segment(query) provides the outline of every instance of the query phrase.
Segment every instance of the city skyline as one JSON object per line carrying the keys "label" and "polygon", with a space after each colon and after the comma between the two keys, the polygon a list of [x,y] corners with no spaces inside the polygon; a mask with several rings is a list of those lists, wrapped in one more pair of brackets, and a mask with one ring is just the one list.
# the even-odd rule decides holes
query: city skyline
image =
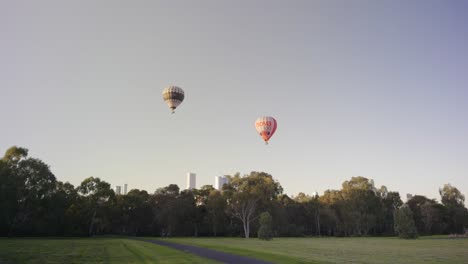
{"label": "city skyline", "polygon": [[[27,3],[12,1],[0,3],[0,58],[0,110],[2,117],[1,153],[13,145],[28,148],[31,156],[45,161],[59,180],[77,185],[85,178],[93,176],[108,182],[127,182],[132,188],[150,191],[174,183],[184,188],[184,173],[196,170],[199,182],[212,182],[212,176],[265,171],[280,182],[286,194],[322,192],[328,189],[340,189],[342,183],[354,176],[363,176],[404,196],[408,193],[419,194],[439,200],[438,189],[448,182],[468,196],[468,88],[468,30],[467,3],[452,1],[381,1],[377,2],[299,1],[294,4],[277,1],[259,1],[240,3],[202,2],[145,2],[83,1],[72,3],[47,0]],[[256,132],[254,122],[260,116],[272,116],[278,121],[278,128],[267,147]],[[180,86],[185,92],[185,100],[172,115],[161,97],[162,90],[170,85]]]}

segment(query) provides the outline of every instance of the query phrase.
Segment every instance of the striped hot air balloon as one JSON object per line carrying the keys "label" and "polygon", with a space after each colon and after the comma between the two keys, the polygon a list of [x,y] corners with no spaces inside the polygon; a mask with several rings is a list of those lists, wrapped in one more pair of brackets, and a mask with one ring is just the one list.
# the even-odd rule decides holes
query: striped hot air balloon
{"label": "striped hot air balloon", "polygon": [[184,99],[184,92],[180,87],[174,86],[169,86],[163,90],[162,95],[164,100],[172,111],[172,113],[174,113],[176,108],[181,104]]}
{"label": "striped hot air balloon", "polygon": [[257,131],[263,139],[264,140],[267,145],[269,140],[272,137],[275,132],[277,128],[277,124],[276,120],[272,117],[266,116],[262,116],[264,117],[260,117],[256,120],[255,125]]}

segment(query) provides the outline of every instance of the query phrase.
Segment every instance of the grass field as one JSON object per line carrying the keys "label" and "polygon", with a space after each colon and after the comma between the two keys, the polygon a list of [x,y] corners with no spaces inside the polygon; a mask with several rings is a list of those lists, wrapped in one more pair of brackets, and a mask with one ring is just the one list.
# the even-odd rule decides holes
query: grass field
{"label": "grass field", "polygon": [[263,241],[256,239],[228,238],[173,238],[168,241],[205,247],[266,260],[276,263],[452,263],[468,263],[468,239],[451,239],[443,237],[425,237],[415,240],[404,240],[396,238],[276,238],[271,241]]}
{"label": "grass field", "polygon": [[[274,263],[437,263],[468,263],[468,239],[451,239],[443,237],[425,237],[417,240],[401,240],[397,238],[276,238],[271,241],[261,241],[257,239],[227,238],[172,238],[163,240],[179,243],[199,246],[270,261]],[[27,239],[18,238],[12,239],[0,238],[0,264],[11,263],[215,263],[215,262],[182,252],[142,241],[120,238],[84,238],[50,239],[37,238]]]}
{"label": "grass field", "polygon": [[59,239],[44,239],[40,238],[26,239],[12,239],[0,238],[0,264],[11,263],[94,263],[204,263],[217,263],[212,261],[179,251],[145,242],[126,239],[112,238],[81,238]]}

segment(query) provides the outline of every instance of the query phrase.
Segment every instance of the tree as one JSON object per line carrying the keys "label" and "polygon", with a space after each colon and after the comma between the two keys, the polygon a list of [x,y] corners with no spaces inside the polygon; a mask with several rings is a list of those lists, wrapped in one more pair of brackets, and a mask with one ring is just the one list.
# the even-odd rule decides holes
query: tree
{"label": "tree", "polygon": [[216,190],[212,190],[209,195],[207,200],[206,207],[209,219],[209,223],[211,224],[213,235],[216,236],[222,227],[226,217],[225,216],[226,201],[220,192]]}
{"label": "tree", "polygon": [[[340,190],[326,190],[322,196],[310,196],[303,192],[294,197],[283,194],[280,184],[267,173],[255,172],[242,176],[237,174],[230,178],[230,183],[223,186],[223,191],[218,191],[208,184],[199,189],[181,191],[175,183],[159,189],[153,194],[133,189],[126,195],[115,196],[109,184],[94,177],[86,178],[76,189],[71,183],[58,181],[46,163],[36,158],[28,157],[28,149],[14,146],[8,149],[0,160],[0,236],[81,236],[97,234],[183,236],[202,235],[231,235],[242,233],[247,238],[253,234],[263,237],[317,235],[339,236],[372,235],[388,235],[397,233],[402,237],[413,237],[417,234],[442,234],[463,232],[468,223],[468,210],[464,207],[465,196],[454,186],[447,184],[440,188],[441,203],[417,194],[404,205],[398,192],[391,192],[384,186],[376,188],[372,180],[361,176],[345,181]],[[260,212],[269,212],[260,216],[260,221],[256,222]]]}
{"label": "tree", "polygon": [[19,189],[22,183],[18,181],[18,178],[13,176],[9,167],[5,161],[0,160],[0,217],[0,236],[4,236],[8,235],[12,222],[18,208],[19,194]]}
{"label": "tree", "polygon": [[8,191],[7,196],[16,200],[10,200],[12,207],[8,206],[5,208],[14,209],[10,212],[9,219],[9,235],[13,235],[17,233],[28,233],[32,234],[36,231],[45,232],[41,230],[46,230],[47,221],[45,219],[48,213],[44,209],[50,200],[55,190],[56,179],[50,170],[48,165],[38,159],[27,157],[28,150],[23,148],[13,147],[6,151],[5,155],[2,160],[6,166],[9,174],[4,178],[6,186],[11,185],[6,188],[14,188],[14,191]]}
{"label": "tree", "polygon": [[229,184],[225,185],[224,192],[227,198],[228,212],[233,216],[237,218],[242,222],[245,238],[249,238],[251,222],[258,218],[257,211],[259,207],[265,207],[275,199],[278,195],[282,193],[282,189],[279,183],[274,180],[271,175],[263,172],[252,172],[248,175],[242,177],[238,174],[230,178]]}
{"label": "tree", "polygon": [[22,160],[28,157],[28,149],[20,147],[14,146],[8,149],[4,155],[4,156],[2,159],[3,162],[17,164]]}
{"label": "tree", "polygon": [[421,207],[421,215],[422,221],[424,224],[424,233],[427,234],[431,234],[434,223],[437,221],[437,212],[435,207],[433,206],[437,203],[433,202],[425,202]]}
{"label": "tree", "polygon": [[98,229],[101,230],[104,228],[104,224],[106,220],[106,214],[102,214],[105,209],[105,206],[112,202],[112,200],[115,196],[114,191],[110,188],[110,184],[104,181],[101,181],[100,178],[90,177],[83,181],[77,189],[77,191],[86,197],[88,211],[90,215],[89,228],[89,235],[96,233],[95,226],[96,223],[100,224]]}
{"label": "tree", "polygon": [[260,227],[258,231],[258,238],[264,240],[271,240],[273,237],[273,233],[272,226],[273,222],[272,217],[269,212],[262,212],[264,213],[260,214],[259,223],[260,223]]}
{"label": "tree", "polygon": [[343,199],[342,192],[337,190],[326,190],[323,195],[319,197],[319,203],[324,206],[320,212],[321,226],[326,231],[326,235],[331,236],[336,234],[342,223],[338,215],[343,203]]}
{"label": "tree", "polygon": [[210,193],[215,190],[212,185],[205,185],[198,189],[193,189],[192,191],[195,197],[196,204],[195,204],[193,221],[194,227],[194,236],[202,235],[206,235],[212,231],[214,227],[210,228],[210,217],[207,212],[208,208],[208,204]]}
{"label": "tree", "polygon": [[279,195],[272,208],[267,210],[272,212],[273,217],[275,220],[275,224],[276,228],[272,231],[276,231],[276,234],[283,236],[300,236],[304,234],[305,227],[308,223],[307,219],[307,213],[304,207],[305,207],[303,203],[300,203],[285,194]]}
{"label": "tree", "polygon": [[395,213],[398,208],[400,208],[403,203],[398,192],[387,192],[386,196],[381,196],[382,204],[383,208],[382,221],[382,233],[387,234],[391,234],[392,236],[395,232],[394,228],[395,224],[394,221],[395,217]]}
{"label": "tree", "polygon": [[171,184],[166,187],[157,189],[152,198],[152,208],[153,210],[155,230],[160,231],[158,232],[162,237],[167,236],[171,236],[177,224],[177,205],[176,200],[179,195],[179,188],[176,184]]}
{"label": "tree", "polygon": [[313,197],[310,201],[306,202],[305,207],[306,205],[306,211],[309,215],[309,219],[314,219],[314,220],[316,227],[316,235],[321,236],[321,226],[320,222],[321,208],[322,206],[318,197]]}
{"label": "tree", "polygon": [[[361,176],[354,177],[349,181],[345,181],[342,186],[342,193],[344,205],[342,212],[342,216],[346,217],[343,221],[348,224],[344,226],[346,234],[359,235],[367,235],[371,230],[375,231],[377,224],[377,219],[382,213],[382,203],[377,195],[378,191],[375,187],[373,181]],[[387,192],[385,187],[381,188],[383,195]]]}
{"label": "tree", "polygon": [[429,234],[427,233],[426,232],[426,227],[425,220],[427,224],[428,223],[429,219],[422,219],[425,217],[429,217],[429,215],[426,207],[426,213],[423,217],[422,209],[424,204],[429,204],[433,205],[437,203],[435,202],[437,201],[429,199],[424,196],[420,195],[415,195],[409,200],[406,203],[409,207],[411,209],[415,225],[419,234]]}
{"label": "tree", "polygon": [[445,184],[439,191],[441,198],[442,203],[446,208],[447,217],[448,221],[448,228],[450,233],[460,233],[464,232],[465,226],[468,226],[468,211],[464,204],[465,198],[463,194],[455,187],[449,184]]}
{"label": "tree", "polygon": [[175,201],[176,205],[175,209],[176,223],[176,231],[175,235],[181,235],[185,236],[189,235],[198,236],[198,229],[199,225],[202,221],[203,217],[201,214],[204,213],[197,210],[196,202],[196,198],[193,190],[182,190]]}
{"label": "tree", "polygon": [[[320,214],[321,204],[319,200],[319,196],[317,195],[311,196],[301,192],[293,199],[300,205],[300,209],[303,213],[304,221],[304,235],[316,235],[321,236],[320,227]],[[301,215],[294,215],[295,218],[301,217]]]}
{"label": "tree", "polygon": [[413,217],[412,212],[408,205],[405,204],[398,209],[395,214],[395,229],[398,234],[400,238],[410,239],[418,237],[417,236],[417,232]]}
{"label": "tree", "polygon": [[342,189],[345,193],[346,192],[353,190],[367,190],[376,191],[373,180],[370,180],[366,178],[361,176],[356,176],[358,177],[352,177],[350,181],[345,181],[342,185]]}
{"label": "tree", "polygon": [[465,199],[464,195],[455,187],[450,184],[446,184],[441,188],[439,188],[439,192],[441,196],[441,200],[443,205],[450,207],[450,206],[455,207],[464,207],[464,203]]}
{"label": "tree", "polygon": [[153,217],[149,202],[150,196],[147,192],[143,190],[141,191],[137,189],[132,189],[125,195],[121,195],[116,197],[115,213],[114,222],[116,225],[116,232],[129,235],[136,235],[148,233]]}
{"label": "tree", "polygon": [[66,235],[66,228],[69,223],[66,213],[68,209],[72,206],[77,203],[79,197],[77,192],[73,185],[67,182],[65,183],[58,181],[56,184],[55,189],[50,197],[44,201],[43,208],[48,212],[43,216],[46,228],[42,227],[41,230],[44,235]]}
{"label": "tree", "polygon": [[161,236],[173,236],[182,235],[186,236],[191,235],[197,235],[197,224],[200,219],[197,215],[196,200],[195,190],[184,190],[179,193],[179,186],[172,184],[166,187],[158,189],[153,196],[152,203],[155,219],[154,223],[155,225],[155,230],[159,231]]}

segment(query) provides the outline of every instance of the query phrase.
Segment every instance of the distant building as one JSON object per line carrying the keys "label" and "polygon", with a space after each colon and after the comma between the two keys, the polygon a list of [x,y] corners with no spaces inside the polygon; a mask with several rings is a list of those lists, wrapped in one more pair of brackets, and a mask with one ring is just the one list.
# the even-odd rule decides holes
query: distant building
{"label": "distant building", "polygon": [[115,192],[117,195],[121,195],[121,186],[116,186],[115,188]]}
{"label": "distant building", "polygon": [[196,174],[194,173],[187,173],[187,189],[192,190],[190,189],[195,189],[196,187]]}
{"label": "distant building", "polygon": [[122,194],[126,195],[127,193],[127,189],[128,185],[126,184],[124,184],[124,193]]}
{"label": "distant building", "polygon": [[215,179],[215,183],[214,188],[220,191],[222,190],[223,185],[228,183],[229,181],[227,177],[225,176],[216,176]]}

